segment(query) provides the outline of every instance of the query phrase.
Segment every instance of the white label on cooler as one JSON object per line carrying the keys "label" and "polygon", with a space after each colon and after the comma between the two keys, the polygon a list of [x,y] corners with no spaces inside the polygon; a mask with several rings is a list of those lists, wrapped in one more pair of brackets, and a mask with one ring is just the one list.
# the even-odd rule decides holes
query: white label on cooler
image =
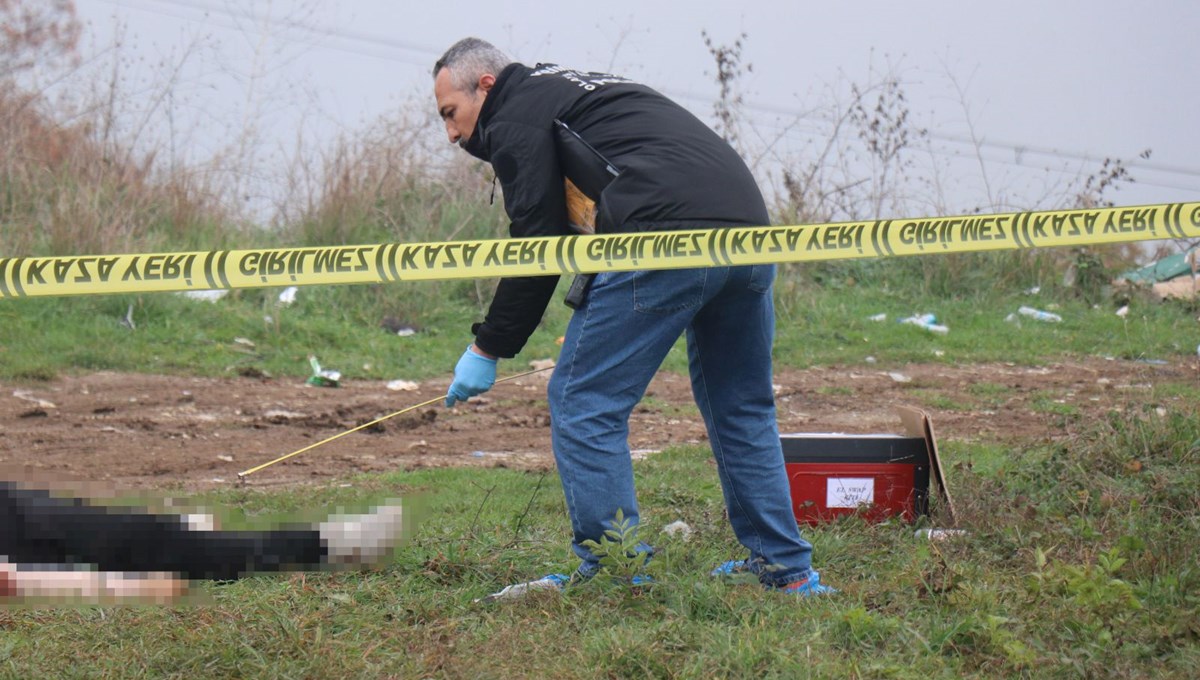
{"label": "white label on cooler", "polygon": [[826,508],[854,508],[864,504],[874,503],[874,478],[827,478]]}

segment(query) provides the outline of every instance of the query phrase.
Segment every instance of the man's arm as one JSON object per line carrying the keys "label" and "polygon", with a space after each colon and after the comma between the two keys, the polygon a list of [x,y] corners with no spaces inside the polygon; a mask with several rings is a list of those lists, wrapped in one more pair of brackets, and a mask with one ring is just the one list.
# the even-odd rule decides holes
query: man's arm
{"label": "man's arm", "polygon": [[[505,208],[510,220],[510,236],[517,238],[570,235],[562,174],[558,164],[552,128],[548,125],[543,129],[531,125],[509,122],[497,122],[488,129],[488,137],[492,145],[491,162],[503,189]],[[476,336],[476,347],[489,355],[506,358],[516,356],[540,322],[558,281],[558,275],[544,276],[512,277],[501,280],[483,322],[471,327]]]}

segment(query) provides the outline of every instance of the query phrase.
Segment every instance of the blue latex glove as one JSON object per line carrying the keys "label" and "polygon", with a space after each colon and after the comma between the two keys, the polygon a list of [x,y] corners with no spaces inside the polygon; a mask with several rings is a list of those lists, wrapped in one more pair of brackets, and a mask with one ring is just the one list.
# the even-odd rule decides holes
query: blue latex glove
{"label": "blue latex glove", "polygon": [[445,405],[450,408],[458,401],[465,401],[469,398],[488,391],[494,384],[496,376],[497,359],[487,358],[476,353],[469,345],[455,367],[455,376],[446,396]]}

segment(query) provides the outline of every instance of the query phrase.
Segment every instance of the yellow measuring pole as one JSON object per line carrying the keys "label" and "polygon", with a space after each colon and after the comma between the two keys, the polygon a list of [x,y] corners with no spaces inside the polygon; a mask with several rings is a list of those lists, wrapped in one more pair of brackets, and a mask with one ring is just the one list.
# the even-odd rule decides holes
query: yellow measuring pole
{"label": "yellow measuring pole", "polygon": [[[266,468],[355,432],[359,431],[400,415],[435,403],[444,400],[444,396],[419,403],[381,417],[330,437],[280,457],[237,474],[239,482],[244,482],[248,476]],[[496,384],[506,382],[548,370],[554,367],[546,367],[525,372],[496,380]]]}

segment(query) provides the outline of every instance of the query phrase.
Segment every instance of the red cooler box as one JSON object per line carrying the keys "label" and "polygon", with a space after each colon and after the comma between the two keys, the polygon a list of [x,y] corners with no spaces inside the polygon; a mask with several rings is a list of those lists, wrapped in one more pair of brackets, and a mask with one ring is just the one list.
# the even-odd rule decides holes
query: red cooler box
{"label": "red cooler box", "polygon": [[[899,408],[906,434],[867,434],[801,433],[780,435],[790,485],[792,505],[797,522],[813,525],[848,514],[862,513],[868,521],[879,521],[898,515],[910,522],[927,513],[931,471],[944,491],[929,419],[925,413],[916,409]],[[942,494],[952,515],[947,495]]]}

